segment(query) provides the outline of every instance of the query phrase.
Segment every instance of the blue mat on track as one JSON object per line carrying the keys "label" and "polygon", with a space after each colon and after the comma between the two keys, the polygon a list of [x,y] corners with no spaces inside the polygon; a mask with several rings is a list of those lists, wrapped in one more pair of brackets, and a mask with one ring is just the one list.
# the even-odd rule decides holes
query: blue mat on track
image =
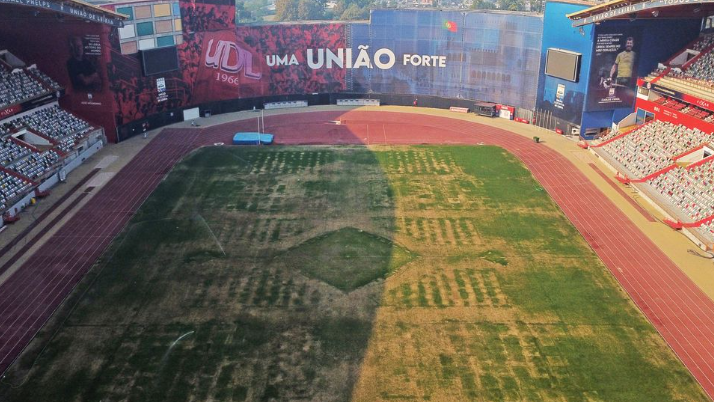
{"label": "blue mat on track", "polygon": [[239,132],[234,135],[233,140],[233,145],[269,145],[273,143],[274,136],[271,134],[260,133],[254,132]]}

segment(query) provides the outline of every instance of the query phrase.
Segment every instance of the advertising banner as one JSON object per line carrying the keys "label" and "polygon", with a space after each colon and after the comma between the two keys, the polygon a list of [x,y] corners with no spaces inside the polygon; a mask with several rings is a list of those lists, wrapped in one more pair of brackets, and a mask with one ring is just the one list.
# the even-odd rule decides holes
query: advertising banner
{"label": "advertising banner", "polygon": [[705,121],[675,110],[670,109],[666,107],[647,100],[638,99],[636,103],[637,109],[653,113],[656,117],[657,120],[668,122],[685,126],[692,129],[698,129],[707,132],[714,132],[714,124]]}
{"label": "advertising banner", "polygon": [[168,95],[166,91],[166,87],[165,78],[161,77],[163,78],[159,78],[156,80],[157,90],[157,102],[164,102],[168,100]]}
{"label": "advertising banner", "polygon": [[544,76],[543,98],[538,100],[536,108],[541,110],[550,112],[554,117],[579,125],[581,122],[584,100],[584,93],[580,92],[578,83],[573,83],[558,79],[548,76]]}
{"label": "advertising banner", "polygon": [[[397,61],[393,67],[386,69],[361,69],[353,72],[356,88],[364,88],[371,92],[399,94],[430,95],[449,97],[458,97],[462,77],[461,73],[464,14],[457,12],[435,12],[411,10],[376,10],[371,13],[371,19],[368,30],[362,31],[354,30],[351,40],[353,54],[358,55],[361,47],[368,46],[368,51],[372,53],[379,49],[389,49],[395,54]],[[431,56],[441,59],[432,61]]]}
{"label": "advertising banner", "polygon": [[0,120],[14,115],[24,111],[29,110],[43,104],[58,100],[64,93],[64,91],[57,91],[38,98],[32,99],[21,104],[17,104],[4,109],[0,109]]}
{"label": "advertising banner", "polygon": [[66,60],[66,66],[71,88],[74,92],[91,93],[97,93],[102,92],[105,84],[100,70],[100,58],[102,54],[100,35],[93,35],[78,35],[69,37],[69,55]]}
{"label": "advertising banner", "polygon": [[455,50],[452,55],[455,64],[460,59],[461,70],[452,72],[461,76],[460,90],[457,97],[482,100],[512,105],[531,110],[535,107],[543,32],[543,22],[542,17],[527,15],[484,13],[466,13],[464,19],[462,48]]}
{"label": "advertising banner", "polygon": [[[538,73],[542,20],[539,16],[407,10],[374,10],[369,24],[321,23],[249,25],[234,26],[231,17],[235,6],[228,0],[180,1],[184,26],[184,41],[178,48],[180,71],[163,74],[165,90],[159,91],[156,80],[142,76],[137,55],[121,55],[117,42],[113,47],[109,72],[118,112],[117,123],[124,124],[166,110],[225,100],[280,95],[351,92],[425,95],[493,101],[525,108],[534,108]],[[156,102],[157,94],[161,94],[165,101]]]}
{"label": "advertising banner", "polygon": [[703,99],[698,98],[688,94],[682,93],[678,91],[656,84],[650,83],[646,83],[646,87],[666,96],[676,98],[686,102],[708,110],[710,111],[714,111],[714,103]]}
{"label": "advertising banner", "polygon": [[637,65],[642,41],[641,30],[637,28],[619,27],[612,27],[608,28],[598,28],[595,36],[586,110],[590,111],[615,109],[633,106],[636,94]]}
{"label": "advertising banner", "polygon": [[564,109],[565,91],[565,85],[563,84],[558,84],[557,87],[555,98],[554,107],[558,109]]}
{"label": "advertising banner", "polygon": [[[357,51],[358,45],[369,45],[371,49],[387,48],[393,50],[399,60],[393,68],[384,70],[372,69],[354,71],[354,89],[368,92],[425,95],[492,101],[516,105],[523,108],[533,108],[535,104],[543,22],[541,17],[509,14],[478,13],[466,13],[446,11],[388,10],[374,10],[369,26],[352,26],[353,53]],[[404,56],[427,55],[442,57],[445,62],[440,64],[412,63],[402,63]]]}
{"label": "advertising banner", "polygon": [[19,105],[13,105],[13,106],[5,108],[6,109],[0,109],[0,119],[4,119],[5,118],[16,114],[20,112],[22,109]]}
{"label": "advertising banner", "polygon": [[112,16],[109,14],[98,11],[94,11],[87,7],[82,7],[78,5],[67,2],[42,1],[34,0],[0,0],[0,3],[25,6],[42,9],[65,14],[73,17],[77,17],[88,21],[120,27],[124,26],[124,22],[121,18]]}
{"label": "advertising banner", "polygon": [[58,98],[61,105],[74,113],[98,126],[113,127],[115,120],[110,81],[107,76],[107,65],[110,55],[110,50],[107,44],[111,31],[111,27],[104,25],[86,23],[82,21],[62,21],[55,19],[45,19],[38,23],[37,29],[28,27],[28,20],[21,18],[21,11],[13,11],[0,27],[0,49],[7,49],[21,60],[30,65],[34,64],[42,72],[58,83],[65,90],[59,94],[52,94],[21,105],[23,111],[35,106]]}

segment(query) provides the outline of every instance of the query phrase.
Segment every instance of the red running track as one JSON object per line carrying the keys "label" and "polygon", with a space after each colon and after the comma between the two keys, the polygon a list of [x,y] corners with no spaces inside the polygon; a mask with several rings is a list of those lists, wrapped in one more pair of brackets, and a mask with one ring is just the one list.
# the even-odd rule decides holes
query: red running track
{"label": "red running track", "polygon": [[139,207],[177,161],[193,148],[198,132],[191,130],[173,130],[171,135],[160,135],[146,147],[59,230],[24,264],[0,286],[0,374],[4,372],[26,346],[105,250],[112,240],[123,228]]}
{"label": "red running track", "polygon": [[[520,158],[580,232],[634,301],[696,378],[710,397],[714,397],[714,303],[601,192],[567,159],[548,147],[507,131],[470,122],[440,117],[401,113],[355,112],[318,112],[266,117],[267,131],[275,134],[279,144],[485,144],[501,146]],[[236,131],[254,131],[255,120],[229,123],[200,130],[165,130],[109,183],[0,288],[0,372],[4,372],[87,271],[176,161],[195,147],[216,142],[229,142]],[[598,215],[592,215],[592,205],[598,205]],[[341,119],[342,125],[330,124]]]}

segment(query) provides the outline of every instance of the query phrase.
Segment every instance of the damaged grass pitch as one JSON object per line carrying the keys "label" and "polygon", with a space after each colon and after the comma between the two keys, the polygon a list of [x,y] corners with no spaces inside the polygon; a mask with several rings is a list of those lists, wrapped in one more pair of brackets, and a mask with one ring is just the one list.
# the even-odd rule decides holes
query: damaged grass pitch
{"label": "damaged grass pitch", "polygon": [[390,240],[354,227],[346,227],[338,230],[322,234],[288,250],[281,258],[306,275],[329,284],[345,292],[350,292],[377,280],[385,278],[402,266],[417,258],[416,254],[394,243]]}
{"label": "damaged grass pitch", "polygon": [[528,171],[514,156],[499,148],[482,146],[338,147],[286,147],[204,148],[177,165],[142,207],[130,224],[0,383],[0,401],[286,401],[370,401],[403,400],[460,401],[708,401],[694,379],[623,292],[610,273]]}

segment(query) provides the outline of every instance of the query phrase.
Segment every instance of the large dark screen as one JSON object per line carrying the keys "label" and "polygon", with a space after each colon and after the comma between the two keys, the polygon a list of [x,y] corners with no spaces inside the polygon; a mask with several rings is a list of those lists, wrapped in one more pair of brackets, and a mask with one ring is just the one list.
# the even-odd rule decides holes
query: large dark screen
{"label": "large dark screen", "polygon": [[177,49],[174,45],[170,47],[165,47],[142,51],[142,59],[144,74],[146,76],[164,73],[178,70],[179,68]]}
{"label": "large dark screen", "polygon": [[577,83],[578,78],[580,59],[581,55],[578,53],[571,52],[553,48],[549,48],[547,51],[545,74]]}

